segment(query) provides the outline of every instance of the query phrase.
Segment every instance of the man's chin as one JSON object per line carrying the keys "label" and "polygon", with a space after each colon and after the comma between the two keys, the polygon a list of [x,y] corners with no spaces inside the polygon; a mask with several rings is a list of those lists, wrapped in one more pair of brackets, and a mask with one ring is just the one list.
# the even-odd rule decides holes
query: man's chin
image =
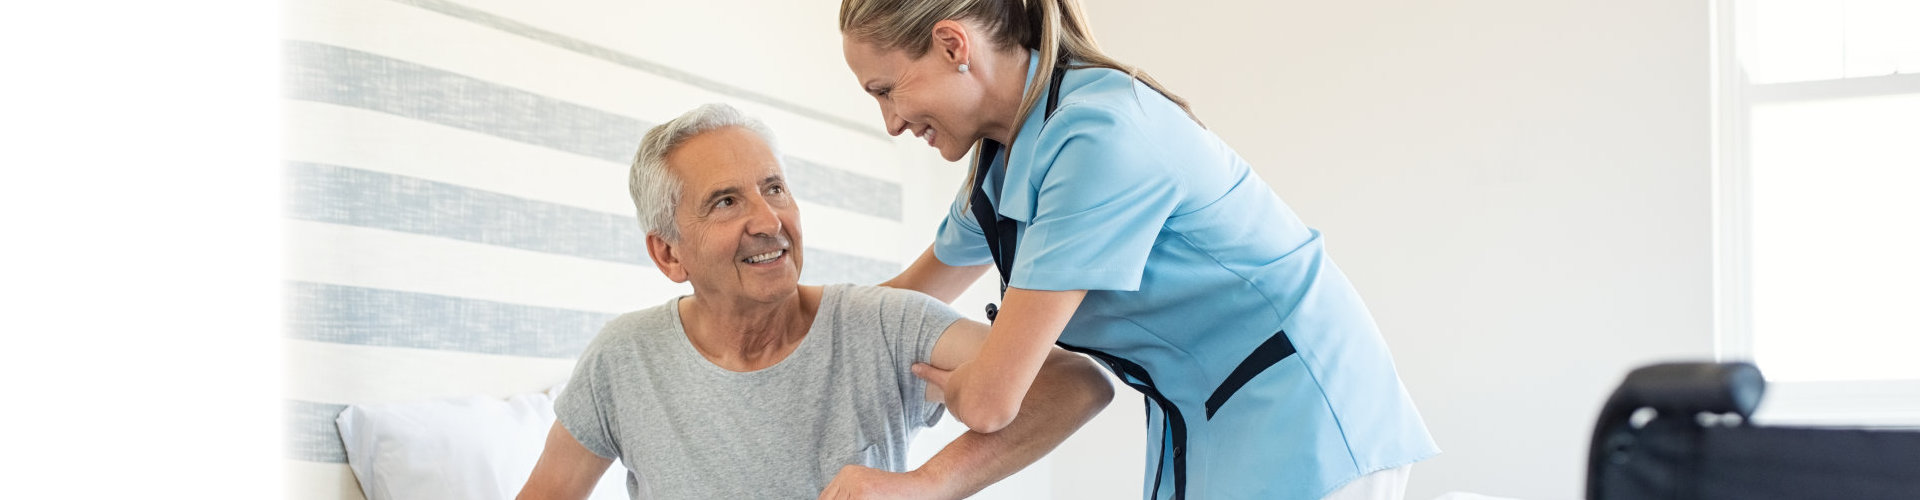
{"label": "man's chin", "polygon": [[778,276],[769,276],[750,287],[760,295],[777,295],[782,296],[797,291],[799,287],[798,279],[800,274],[795,270],[790,270]]}

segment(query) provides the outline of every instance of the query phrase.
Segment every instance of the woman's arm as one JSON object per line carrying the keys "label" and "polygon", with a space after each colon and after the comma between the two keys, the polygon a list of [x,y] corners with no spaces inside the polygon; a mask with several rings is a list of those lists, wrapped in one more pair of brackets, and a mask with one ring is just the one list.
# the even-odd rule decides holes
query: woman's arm
{"label": "woman's arm", "polygon": [[[1096,365],[1085,357],[1052,347],[1015,419],[1006,428],[994,433],[967,432],[953,440],[916,470],[903,473],[890,473],[855,465],[845,466],[819,497],[823,499],[846,498],[965,498],[1039,460],[1108,405],[1114,389]],[[954,368],[975,358],[988,335],[989,326],[962,319],[943,331],[927,363],[934,367]],[[936,393],[929,385],[929,397]]]}
{"label": "woman's arm", "polygon": [[992,264],[958,267],[947,265],[936,257],[933,245],[930,245],[916,261],[894,278],[880,284],[888,287],[914,290],[934,297],[946,303],[951,303],[986,271],[991,268]]}
{"label": "woman's arm", "polygon": [[922,364],[913,366],[915,374],[939,387],[944,394],[949,412],[972,430],[983,433],[997,432],[1008,425],[1020,411],[1022,402],[1056,341],[1086,294],[1086,290],[1048,291],[1008,288],[997,318],[975,358],[949,371]]}

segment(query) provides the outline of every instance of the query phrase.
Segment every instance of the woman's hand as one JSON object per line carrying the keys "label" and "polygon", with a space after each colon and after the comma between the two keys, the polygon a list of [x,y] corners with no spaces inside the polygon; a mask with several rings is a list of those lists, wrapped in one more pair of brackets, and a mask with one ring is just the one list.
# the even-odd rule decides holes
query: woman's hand
{"label": "woman's hand", "polygon": [[973,363],[962,363],[953,370],[946,370],[924,363],[917,363],[910,368],[915,375],[929,383],[929,399],[937,397],[942,400],[951,414],[972,430],[984,433],[996,432],[1010,423],[1018,408],[1003,415],[995,415],[979,397],[969,390]]}
{"label": "woman's hand", "polygon": [[897,473],[856,465],[845,465],[818,497],[822,500],[885,499],[919,499],[952,498],[959,496],[947,491],[936,481],[917,471]]}
{"label": "woman's hand", "polygon": [[[976,433],[994,433],[1008,425],[1019,413],[1023,401],[1043,363],[1086,293],[1082,290],[1060,291],[1042,291],[1008,288],[998,316],[975,355],[967,360],[934,360],[935,366],[916,365],[912,369],[917,376],[927,381],[944,394],[944,401],[950,413]],[[941,370],[938,366],[954,367],[951,371]]]}

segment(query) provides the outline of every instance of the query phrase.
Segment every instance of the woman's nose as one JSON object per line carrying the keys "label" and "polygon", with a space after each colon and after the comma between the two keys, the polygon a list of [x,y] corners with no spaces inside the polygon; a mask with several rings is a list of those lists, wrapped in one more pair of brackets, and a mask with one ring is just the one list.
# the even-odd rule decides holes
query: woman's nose
{"label": "woman's nose", "polygon": [[887,128],[888,133],[893,136],[897,136],[906,131],[908,125],[906,121],[892,112],[891,106],[882,103],[881,110],[883,116],[883,120]]}

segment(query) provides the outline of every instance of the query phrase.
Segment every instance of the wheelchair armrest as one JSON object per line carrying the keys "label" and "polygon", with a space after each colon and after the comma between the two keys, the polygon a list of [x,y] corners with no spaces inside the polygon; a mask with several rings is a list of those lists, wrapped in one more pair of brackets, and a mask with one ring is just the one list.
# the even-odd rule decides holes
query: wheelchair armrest
{"label": "wheelchair armrest", "polygon": [[[1634,444],[1635,432],[1630,423],[1633,414],[1643,408],[1653,408],[1661,419],[1689,419],[1697,413],[1735,413],[1748,420],[1758,405],[1765,388],[1765,381],[1757,366],[1746,362],[1713,363],[1709,362],[1661,363],[1639,368],[1631,372],[1606,402],[1596,423],[1590,444],[1588,470],[1588,499],[1602,499],[1599,480],[1601,472],[1618,452]],[[1689,420],[1681,420],[1686,425],[1695,425]]]}
{"label": "wheelchair armrest", "polygon": [[1757,367],[1749,362],[1712,363],[1708,362],[1683,362],[1651,365],[1633,370],[1607,402],[1603,414],[1618,409],[1630,414],[1640,408],[1651,408],[1668,415],[1690,415],[1703,412],[1720,413],[1736,413],[1745,418],[1751,416],[1764,393],[1765,381]]}

